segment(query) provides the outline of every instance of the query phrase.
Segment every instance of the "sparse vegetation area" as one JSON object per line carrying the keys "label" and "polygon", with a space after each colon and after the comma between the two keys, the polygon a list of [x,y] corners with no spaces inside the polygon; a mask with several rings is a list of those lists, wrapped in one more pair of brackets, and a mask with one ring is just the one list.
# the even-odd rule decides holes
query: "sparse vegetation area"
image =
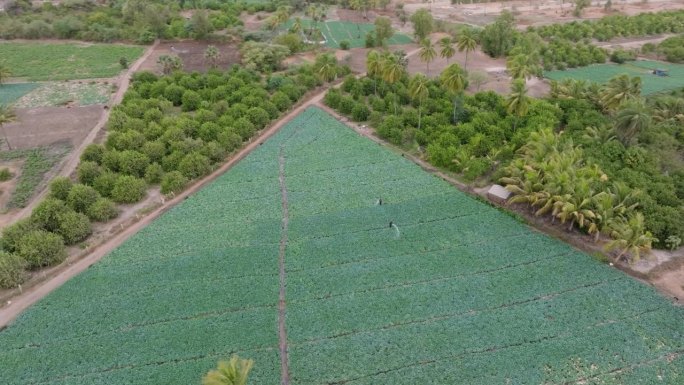
{"label": "sparse vegetation area", "polygon": [[59,144],[49,147],[25,150],[18,150],[4,151],[0,152],[0,160],[5,160],[24,159],[24,165],[15,189],[7,208],[24,207],[30,199],[35,193],[36,188],[45,181],[45,174],[54,167],[57,162],[70,150],[70,146],[62,144]]}

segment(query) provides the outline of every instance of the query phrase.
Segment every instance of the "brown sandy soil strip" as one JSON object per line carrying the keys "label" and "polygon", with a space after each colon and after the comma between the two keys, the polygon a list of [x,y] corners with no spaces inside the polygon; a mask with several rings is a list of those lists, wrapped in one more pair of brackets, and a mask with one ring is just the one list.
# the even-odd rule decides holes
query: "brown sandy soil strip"
{"label": "brown sandy soil strip", "polygon": [[[103,129],[108,121],[111,109],[107,108],[102,110],[100,118],[95,125],[85,137],[78,147],[73,150],[71,154],[62,163],[56,176],[69,176],[75,171],[79,163],[81,154],[86,147],[94,141],[101,129]],[[120,75],[114,83],[117,88],[117,90],[112,97],[109,104],[111,106],[119,104],[122,100],[125,93],[129,89],[131,77],[154,50],[160,42],[156,41],[152,46],[148,47],[145,53],[124,73]],[[4,221],[4,225],[9,225],[15,221],[28,216],[37,205],[47,194],[47,188],[40,193],[25,207],[21,210],[16,212]]]}
{"label": "brown sandy soil strip", "polygon": [[52,291],[59,287],[71,278],[77,275],[109,253],[130,237],[149,224],[162,214],[191,195],[198,191],[228,170],[305,109],[312,105],[319,103],[325,95],[327,88],[312,96],[279,120],[253,140],[232,158],[218,169],[195,184],[160,207],[152,211],[139,221],[117,234],[109,240],[94,248],[90,254],[68,266],[64,265],[63,270],[55,272],[54,276],[50,277],[42,284],[32,287],[13,299],[8,305],[0,310],[0,328],[7,325],[15,319],[20,313]]}
{"label": "brown sandy soil strip", "polygon": [[287,334],[285,323],[286,313],[286,281],[285,254],[288,241],[288,231],[289,217],[287,191],[285,179],[285,166],[284,147],[281,143],[279,157],[279,182],[281,191],[282,209],[282,217],[281,238],[279,248],[279,279],[280,283],[278,312],[279,344],[281,360],[281,385],[289,385],[288,349]]}

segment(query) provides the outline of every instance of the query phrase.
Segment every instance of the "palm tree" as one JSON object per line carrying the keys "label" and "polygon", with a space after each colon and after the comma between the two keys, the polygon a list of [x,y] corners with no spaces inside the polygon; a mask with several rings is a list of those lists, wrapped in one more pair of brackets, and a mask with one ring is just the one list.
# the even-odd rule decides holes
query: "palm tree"
{"label": "palm tree", "polygon": [[636,77],[630,78],[626,73],[612,78],[602,87],[599,96],[599,101],[605,110],[610,111],[614,111],[623,103],[629,100],[640,96],[641,90],[641,77]]}
{"label": "palm tree", "polygon": [[[14,110],[7,106],[0,105],[0,128],[4,127],[5,124],[16,120],[16,116]],[[3,129],[2,130],[4,140],[7,145],[9,150],[12,150],[11,145],[8,139],[6,131]]]}
{"label": "palm tree", "polygon": [[620,251],[616,257],[618,260],[627,254],[632,257],[627,259],[631,262],[635,262],[639,260],[642,253],[650,251],[653,242],[658,240],[649,232],[645,230],[644,218],[642,214],[637,212],[636,214],[632,215],[627,219],[622,218],[616,222],[610,234],[613,239],[606,246],[607,250],[616,250]]}
{"label": "palm tree", "polygon": [[418,112],[418,128],[420,131],[421,125],[421,113],[423,100],[429,96],[429,82],[428,78],[424,75],[419,73],[412,78],[409,83],[409,94],[413,99],[418,101],[419,105]]}
{"label": "palm tree", "polygon": [[517,117],[514,124],[514,131],[520,117],[521,118],[528,114],[530,104],[525,83],[525,80],[519,79],[513,80],[511,92],[507,100],[507,112],[514,115]]}
{"label": "palm tree", "polygon": [[381,55],[380,62],[382,76],[381,76],[383,80],[390,84],[392,84],[400,80],[404,76],[405,70],[405,66],[402,62],[398,56],[393,53],[386,51]]}
{"label": "palm tree", "polygon": [[325,53],[317,56],[314,65],[314,70],[317,75],[324,81],[328,82],[332,81],[336,79],[338,74],[338,66],[337,59],[333,55],[329,53]]}
{"label": "palm tree", "polygon": [[370,7],[370,0],[351,0],[349,4],[351,8],[358,11],[363,13],[363,15],[364,19],[368,19],[368,10]]}
{"label": "palm tree", "polygon": [[209,372],[202,380],[202,385],[245,385],[247,381],[250,372],[254,364],[253,360],[240,359],[236,354],[228,362],[222,361],[218,363],[218,368]]}
{"label": "palm tree", "polygon": [[11,71],[7,65],[3,62],[0,62],[0,87],[11,75]]}
{"label": "palm tree", "polygon": [[206,49],[204,53],[204,57],[208,62],[211,68],[216,68],[218,59],[219,59],[221,55],[220,52],[217,47],[213,45],[209,45]]}
{"label": "palm tree", "polygon": [[466,81],[465,73],[458,64],[455,63],[448,66],[440,75],[440,80],[443,88],[454,95],[453,104],[454,102],[453,115],[453,121],[455,122],[456,118],[457,98],[467,86]]}
{"label": "palm tree", "polygon": [[468,53],[474,51],[477,45],[477,42],[475,33],[472,29],[468,28],[461,31],[457,38],[457,47],[460,53],[461,52],[465,51],[464,69],[467,70]]}
{"label": "palm tree", "polygon": [[429,37],[422,40],[420,49],[419,56],[422,61],[426,62],[427,72],[429,75],[429,63],[434,60],[436,56],[436,52],[434,47]]}
{"label": "palm tree", "polygon": [[614,128],[618,137],[623,144],[627,146],[632,142],[635,136],[649,128],[651,124],[651,117],[649,108],[642,99],[637,99],[626,102],[617,113],[614,120]]}
{"label": "palm tree", "polygon": [[367,75],[373,78],[374,84],[374,94],[377,94],[377,78],[381,73],[382,67],[381,55],[376,50],[372,50],[368,52],[366,61]]}
{"label": "palm tree", "polygon": [[527,79],[539,73],[539,65],[534,62],[535,58],[531,56],[524,54],[520,54],[510,57],[507,61],[507,65],[509,74],[515,79]]}
{"label": "palm tree", "polygon": [[445,37],[441,39],[440,39],[439,43],[441,47],[440,53],[440,57],[444,58],[447,60],[447,64],[449,64],[449,59],[453,57],[455,54],[455,49],[453,45],[453,40],[449,37]]}
{"label": "palm tree", "polygon": [[684,99],[675,97],[668,96],[659,98],[654,101],[653,110],[653,120],[658,123],[684,124]]}
{"label": "palm tree", "polygon": [[177,56],[166,55],[162,55],[157,59],[157,64],[161,65],[163,74],[168,75],[174,71],[182,69],[183,65],[181,59]]}

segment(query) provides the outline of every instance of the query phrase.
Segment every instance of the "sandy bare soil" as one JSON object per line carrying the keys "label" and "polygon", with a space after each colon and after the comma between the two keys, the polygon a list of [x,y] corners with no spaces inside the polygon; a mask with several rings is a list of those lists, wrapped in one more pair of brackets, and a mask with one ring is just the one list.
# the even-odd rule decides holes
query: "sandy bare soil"
{"label": "sandy bare soil", "polygon": [[[572,15],[574,3],[568,0],[549,0],[509,1],[468,4],[467,0],[462,4],[456,4],[452,5],[450,1],[441,0],[432,3],[431,8],[435,18],[454,22],[481,26],[491,23],[502,11],[507,10],[514,13],[520,27],[569,22],[577,20],[597,19],[613,13],[620,13],[628,15],[633,15],[646,12],[654,12],[684,8],[684,2],[677,0],[650,0],[646,2],[639,0],[626,0],[614,1],[612,11],[606,11],[604,7],[605,1],[596,0],[592,1],[592,6],[585,9],[581,19],[577,18]],[[430,4],[415,0],[409,0],[403,8],[410,14],[421,8],[430,9]]]}
{"label": "sandy bare soil", "polygon": [[266,18],[270,15],[266,12],[257,12],[251,15],[245,12],[239,17],[243,22],[245,30],[250,32],[259,31],[265,23]]}
{"label": "sandy bare soil", "polygon": [[[157,73],[161,73],[161,68],[156,64],[160,56],[167,55],[176,55],[180,57],[183,62],[184,70],[191,72],[194,71],[205,72],[210,68],[204,56],[205,49],[212,43],[193,41],[184,41],[182,42],[170,42],[160,43],[143,63],[139,70],[145,70]],[[226,69],[231,65],[240,62],[240,57],[237,45],[233,44],[213,44],[218,48],[221,55],[217,63],[217,69]]]}
{"label": "sandy bare soil", "polygon": [[75,147],[79,145],[99,119],[103,109],[103,105],[92,105],[81,107],[44,107],[32,109],[16,109],[17,121],[4,125],[3,128],[13,149],[24,149],[50,145],[56,142],[67,140]]}

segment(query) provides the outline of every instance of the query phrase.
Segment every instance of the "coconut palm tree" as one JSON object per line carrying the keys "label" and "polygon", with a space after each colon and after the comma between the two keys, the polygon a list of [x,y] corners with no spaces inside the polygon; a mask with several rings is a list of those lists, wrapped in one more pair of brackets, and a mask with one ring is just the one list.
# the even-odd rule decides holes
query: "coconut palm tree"
{"label": "coconut palm tree", "polygon": [[253,360],[240,359],[237,355],[231,357],[230,361],[220,361],[216,370],[212,370],[203,378],[202,383],[204,385],[245,385],[247,381],[250,372],[254,364]]}
{"label": "coconut palm tree", "polygon": [[436,51],[433,44],[429,38],[426,38],[421,41],[421,46],[419,54],[420,59],[426,63],[427,72],[429,75],[429,66],[430,62],[434,60],[436,56]]}
{"label": "coconut palm tree", "polygon": [[314,72],[324,81],[328,82],[333,81],[337,78],[338,72],[338,65],[337,60],[332,54],[328,53],[324,53],[317,56],[314,64]]}
{"label": "coconut palm tree", "polygon": [[7,65],[3,62],[0,62],[0,86],[5,82],[8,80],[11,75],[11,71]]}
{"label": "coconut palm tree", "polygon": [[441,39],[440,39],[439,43],[441,47],[440,53],[440,57],[445,58],[447,62],[447,64],[449,64],[449,60],[455,55],[455,49],[453,44],[453,40],[449,37],[445,37]]}
{"label": "coconut palm tree", "polygon": [[467,70],[468,53],[474,51],[477,46],[477,41],[475,32],[472,29],[468,28],[461,31],[461,32],[457,37],[456,41],[459,52],[465,51],[464,69]]}
{"label": "coconut palm tree", "polygon": [[11,107],[0,105],[0,130],[1,128],[4,140],[7,145],[9,150],[13,150],[12,149],[11,145],[8,139],[6,131],[4,129],[4,124],[12,122],[16,120],[16,115],[14,111]]}
{"label": "coconut palm tree", "polygon": [[366,61],[367,75],[373,79],[374,83],[374,94],[378,95],[377,94],[377,79],[380,74],[382,69],[381,65],[382,63],[381,56],[378,51],[372,50],[368,52]]}
{"label": "coconut palm tree", "polygon": [[650,113],[650,109],[642,99],[635,99],[627,102],[622,106],[615,116],[614,123],[614,128],[617,135],[621,142],[625,145],[629,145],[640,132],[643,132],[650,127],[652,119]]}
{"label": "coconut palm tree", "polygon": [[653,109],[653,120],[658,123],[673,124],[684,124],[684,99],[675,97],[668,96],[668,97],[657,98],[654,102]]}
{"label": "coconut palm tree", "polygon": [[516,118],[513,129],[515,130],[515,126],[517,125],[519,119],[528,114],[530,103],[529,98],[527,95],[527,91],[525,81],[520,79],[513,80],[511,92],[507,100],[507,112],[516,116]]}
{"label": "coconut palm tree", "polygon": [[404,75],[406,70],[405,65],[397,55],[386,50],[381,56],[380,60],[381,72],[381,76],[384,81],[390,84],[392,84],[400,80]]}
{"label": "coconut palm tree", "polygon": [[443,88],[453,95],[453,101],[454,105],[452,118],[455,123],[456,117],[457,99],[461,94],[467,85],[467,82],[465,73],[458,64],[454,63],[443,70],[440,76],[440,81]]}
{"label": "coconut palm tree", "polygon": [[428,78],[424,75],[419,73],[412,78],[409,83],[409,94],[413,99],[418,101],[419,105],[418,112],[418,128],[420,131],[421,125],[421,116],[422,104],[425,99],[429,96],[429,82]]}
{"label": "coconut palm tree", "polygon": [[212,69],[217,67],[217,62],[221,56],[220,52],[217,47],[213,45],[209,45],[206,49],[204,53],[204,57],[207,61]]}
{"label": "coconut palm tree", "polygon": [[623,103],[631,99],[639,97],[641,93],[641,77],[636,77],[630,78],[626,73],[612,78],[601,88],[599,95],[599,102],[604,109],[608,111],[614,111]]}
{"label": "coconut palm tree", "polygon": [[606,250],[617,250],[618,252],[616,259],[620,259],[626,257],[631,262],[635,262],[639,260],[642,253],[650,251],[653,242],[658,240],[649,232],[645,230],[644,218],[642,214],[637,212],[636,214],[630,216],[626,219],[622,218],[616,221],[610,234],[613,239],[606,246]]}
{"label": "coconut palm tree", "polygon": [[540,67],[535,57],[530,55],[524,54],[518,54],[507,59],[507,68],[510,75],[515,79],[527,79],[531,77],[540,73]]}

